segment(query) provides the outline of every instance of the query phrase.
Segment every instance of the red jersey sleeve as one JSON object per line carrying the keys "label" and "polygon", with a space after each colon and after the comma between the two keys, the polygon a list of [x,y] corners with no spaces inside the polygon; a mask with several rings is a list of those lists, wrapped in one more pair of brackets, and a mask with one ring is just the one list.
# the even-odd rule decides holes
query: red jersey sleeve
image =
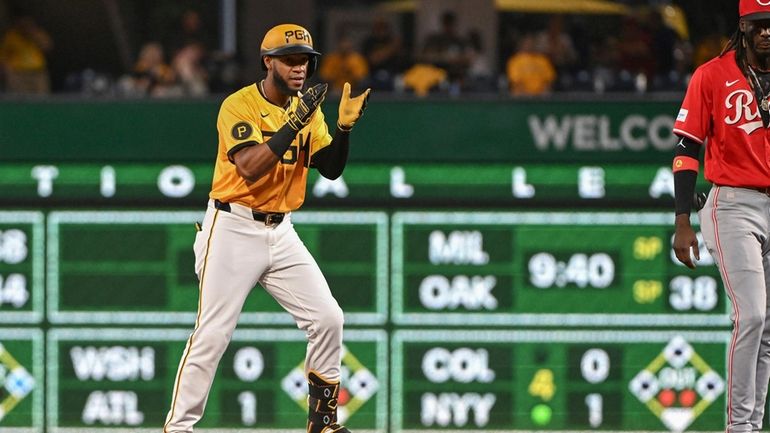
{"label": "red jersey sleeve", "polygon": [[708,77],[703,68],[698,68],[694,73],[689,84],[685,97],[676,118],[674,125],[673,132],[678,135],[687,137],[701,144],[705,141],[709,128],[712,99],[707,91],[708,85]]}

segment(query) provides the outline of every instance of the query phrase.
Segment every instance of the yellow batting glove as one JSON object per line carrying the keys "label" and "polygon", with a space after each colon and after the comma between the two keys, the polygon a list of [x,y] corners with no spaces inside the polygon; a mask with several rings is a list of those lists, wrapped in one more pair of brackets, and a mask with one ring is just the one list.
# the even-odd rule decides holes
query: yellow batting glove
{"label": "yellow batting glove", "polygon": [[351,89],[350,84],[346,82],[343,87],[342,94],[339,106],[339,113],[337,125],[342,131],[350,131],[356,122],[362,115],[366,107],[371,88],[367,88],[361,95],[353,98],[350,97]]}

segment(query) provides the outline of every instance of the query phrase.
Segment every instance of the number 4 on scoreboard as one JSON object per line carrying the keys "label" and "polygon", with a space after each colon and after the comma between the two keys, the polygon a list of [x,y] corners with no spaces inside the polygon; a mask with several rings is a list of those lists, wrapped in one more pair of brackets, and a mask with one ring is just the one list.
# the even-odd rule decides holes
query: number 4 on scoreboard
{"label": "number 4 on scoreboard", "polygon": [[26,304],[29,298],[29,293],[26,286],[26,277],[21,274],[13,273],[15,274],[10,274],[4,278],[0,274],[0,307],[5,304],[11,305],[16,308],[21,308]]}

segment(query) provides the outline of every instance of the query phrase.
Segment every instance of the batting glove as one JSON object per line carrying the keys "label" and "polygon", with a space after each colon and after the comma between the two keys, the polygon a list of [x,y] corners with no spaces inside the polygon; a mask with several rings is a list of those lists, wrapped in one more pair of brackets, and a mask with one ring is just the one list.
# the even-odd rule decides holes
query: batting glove
{"label": "batting glove", "polygon": [[342,131],[350,131],[358,119],[362,116],[367,104],[371,89],[367,88],[362,94],[354,98],[350,98],[351,88],[350,84],[346,82],[344,85],[339,106],[339,113],[337,125]]}
{"label": "batting glove", "polygon": [[328,88],[328,84],[322,83],[309,88],[305,93],[301,95],[296,109],[292,112],[288,113],[288,119],[287,124],[296,131],[298,131],[308,124],[312,115],[321,104],[325,97]]}

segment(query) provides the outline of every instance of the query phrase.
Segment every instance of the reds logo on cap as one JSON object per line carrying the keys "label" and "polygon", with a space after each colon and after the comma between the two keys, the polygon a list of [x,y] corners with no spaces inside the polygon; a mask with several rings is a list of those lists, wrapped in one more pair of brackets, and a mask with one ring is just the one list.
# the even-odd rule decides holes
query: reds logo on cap
{"label": "reds logo on cap", "polygon": [[739,14],[741,18],[751,20],[766,19],[770,18],[770,0],[739,0]]}

